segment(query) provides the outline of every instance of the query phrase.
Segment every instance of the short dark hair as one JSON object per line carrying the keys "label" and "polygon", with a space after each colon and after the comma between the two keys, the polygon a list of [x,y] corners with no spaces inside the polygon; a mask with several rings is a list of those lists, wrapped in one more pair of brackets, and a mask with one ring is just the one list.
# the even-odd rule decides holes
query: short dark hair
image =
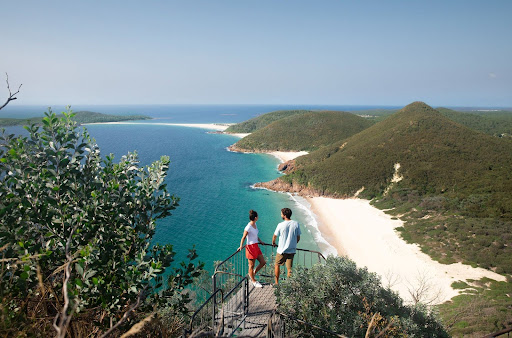
{"label": "short dark hair", "polygon": [[282,208],[284,209],[281,209],[282,214],[287,218],[290,219],[292,214],[292,213],[291,209],[287,208]]}
{"label": "short dark hair", "polygon": [[258,216],[257,212],[251,209],[249,212],[249,219],[252,221],[254,221],[257,216],[258,218]]}

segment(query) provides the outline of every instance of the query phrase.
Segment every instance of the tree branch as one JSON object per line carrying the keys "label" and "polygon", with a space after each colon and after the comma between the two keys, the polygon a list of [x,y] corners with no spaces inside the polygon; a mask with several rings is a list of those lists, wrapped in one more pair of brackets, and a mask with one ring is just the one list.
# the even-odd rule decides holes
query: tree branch
{"label": "tree branch", "polygon": [[146,290],[147,286],[145,286],[139,293],[136,303],[131,306],[124,314],[120,320],[106,332],[99,338],[104,338],[108,336],[110,334],[127,319],[131,312],[133,311],[139,306],[145,290]]}
{"label": "tree branch", "polygon": [[9,96],[6,101],[1,107],[0,105],[0,110],[4,108],[9,102],[17,99],[16,96],[20,91],[22,84],[20,84],[17,91],[13,93],[12,93],[10,88],[8,76],[7,71],[6,73],[6,78],[7,88],[9,92]]}
{"label": "tree branch", "polygon": [[[65,250],[67,261],[65,265],[65,277],[62,288],[63,292],[64,301],[64,305],[59,315],[56,316],[54,322],[53,326],[57,332],[57,337],[65,338],[67,329],[77,305],[76,302],[74,303],[70,314],[67,313],[69,306],[68,283],[71,276],[71,264],[73,261],[73,256],[69,252],[69,248],[72,240],[72,236],[80,224],[78,222],[73,228],[70,233],[66,243]],[[59,324],[57,326],[57,320],[60,316]]]}

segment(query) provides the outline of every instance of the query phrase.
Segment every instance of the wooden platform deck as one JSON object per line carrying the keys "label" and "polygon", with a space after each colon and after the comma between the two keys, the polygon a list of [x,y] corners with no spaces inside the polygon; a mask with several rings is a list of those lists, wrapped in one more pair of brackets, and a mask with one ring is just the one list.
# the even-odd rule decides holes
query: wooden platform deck
{"label": "wooden platform deck", "polygon": [[[248,312],[243,322],[232,336],[261,337],[265,337],[268,320],[273,311],[276,307],[276,299],[273,286],[271,284],[265,283],[262,288],[256,288],[249,282],[249,303]],[[238,326],[243,316],[243,304],[239,301],[243,296],[235,295],[231,300],[226,303],[223,307],[225,315],[225,325],[224,334],[228,335],[232,332],[234,327]],[[238,293],[244,293],[243,288]]]}

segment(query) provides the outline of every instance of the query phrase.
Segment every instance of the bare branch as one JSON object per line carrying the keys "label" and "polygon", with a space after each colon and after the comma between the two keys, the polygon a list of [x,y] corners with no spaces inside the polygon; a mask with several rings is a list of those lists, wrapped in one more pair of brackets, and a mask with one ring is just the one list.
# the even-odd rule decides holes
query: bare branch
{"label": "bare branch", "polygon": [[141,332],[145,325],[149,324],[155,317],[157,313],[151,313],[151,314],[141,321],[132,326],[128,331],[121,336],[121,338],[125,338],[133,336]]}
{"label": "bare branch", "polygon": [[434,278],[430,275],[428,271],[418,271],[414,281],[410,281],[406,279],[406,285],[408,292],[412,299],[413,304],[422,303],[426,305],[434,305],[439,303],[443,298],[443,293],[441,288],[436,285]]}
{"label": "bare branch", "polygon": [[110,334],[126,320],[132,311],[133,311],[139,306],[145,290],[146,290],[147,286],[146,285],[139,293],[136,303],[131,306],[124,314],[122,318],[113,326],[106,332],[99,338],[102,338],[106,337]]}
{"label": "bare branch", "polygon": [[[71,276],[71,264],[73,261],[73,256],[69,253],[69,249],[73,235],[78,227],[80,223],[76,223],[70,233],[66,243],[65,252],[67,260],[65,267],[65,277],[62,289],[63,291],[64,305],[60,313],[55,317],[53,326],[57,332],[57,337],[65,338],[67,330],[73,314],[78,304],[74,303],[70,314],[67,313],[69,306],[68,283]],[[57,326],[57,319],[59,319],[59,323]]]}
{"label": "bare branch", "polygon": [[17,99],[16,95],[19,93],[21,88],[22,84],[20,84],[17,91],[13,93],[11,91],[7,71],[6,74],[6,78],[7,88],[9,92],[9,96],[6,101],[1,107],[0,105],[0,110],[4,108],[9,102]]}

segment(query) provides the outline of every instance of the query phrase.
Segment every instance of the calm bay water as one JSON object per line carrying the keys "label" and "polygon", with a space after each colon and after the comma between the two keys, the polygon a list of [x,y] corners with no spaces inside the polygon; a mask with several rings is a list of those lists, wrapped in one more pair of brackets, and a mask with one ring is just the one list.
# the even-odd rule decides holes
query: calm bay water
{"label": "calm bay water", "polygon": [[147,164],[158,159],[163,155],[169,155],[171,159],[170,169],[167,180],[169,191],[180,198],[180,206],[174,211],[172,216],[158,222],[154,242],[173,244],[180,260],[187,255],[187,249],[195,245],[200,258],[210,270],[213,261],[225,259],[238,248],[243,229],[247,223],[249,209],[257,210],[260,216],[258,223],[261,239],[266,242],[271,242],[273,231],[280,220],[280,208],[289,207],[296,213],[291,217],[302,223],[304,235],[299,246],[304,248],[318,250],[313,237],[316,230],[307,226],[312,222],[305,210],[301,210],[288,195],[250,188],[252,184],[262,181],[272,180],[280,175],[277,170],[278,160],[270,155],[262,154],[243,154],[230,152],[225,149],[239,139],[233,136],[207,133],[204,129],[170,126],[153,125],[145,123],[130,125],[88,125],[87,129],[96,140],[103,154],[114,153],[118,159],[129,151],[137,150],[142,164]]}
{"label": "calm bay water", "polygon": [[[253,209],[259,212],[260,238],[269,244],[276,226],[280,221],[280,208],[290,207],[294,213],[292,217],[301,224],[303,233],[299,247],[307,249],[319,250],[318,242],[324,242],[317,229],[316,221],[304,201],[285,194],[250,188],[254,183],[271,180],[281,175],[277,170],[278,159],[266,154],[243,154],[230,152],[225,149],[239,139],[230,135],[208,133],[203,129],[153,124],[157,122],[190,123],[239,122],[270,111],[281,109],[325,109],[348,110],[349,107],[315,106],[234,106],[91,106],[81,108],[102,113],[133,113],[151,115],[155,120],[118,125],[108,124],[94,124],[86,127],[99,146],[103,155],[113,153],[117,160],[129,151],[137,151],[142,165],[147,165],[165,155],[170,156],[171,163],[167,181],[169,191],[180,198],[180,204],[170,217],[158,221],[154,243],[173,244],[178,260],[184,259],[194,244],[201,260],[206,263],[206,268],[211,270],[214,261],[226,258],[238,248],[243,229],[248,221],[248,210]],[[35,114],[36,106],[22,111],[29,115],[42,115]],[[22,127],[12,127],[8,131],[19,132]],[[329,248],[321,244],[324,253],[329,253]],[[363,110],[372,107],[358,107]]]}
{"label": "calm bay water", "polygon": [[[252,184],[262,181],[272,180],[280,175],[277,170],[278,160],[268,155],[260,154],[243,154],[228,152],[225,148],[237,141],[237,137],[218,134],[209,134],[203,129],[145,124],[125,125],[103,125],[99,124],[86,126],[90,133],[96,140],[103,154],[113,153],[118,158],[129,151],[137,150],[142,164],[146,165],[158,159],[163,155],[170,155],[171,163],[167,181],[169,191],[180,198],[179,206],[170,217],[158,221],[154,242],[173,244],[180,260],[187,255],[187,249],[195,245],[200,258],[208,267],[212,267],[212,261],[225,259],[238,248],[243,229],[247,223],[249,209],[257,210],[260,215],[258,224],[261,239],[266,242],[270,242],[276,225],[280,220],[280,208],[287,207],[297,210],[295,217],[304,224],[306,218],[297,208],[287,195],[251,188]],[[306,229],[302,247],[319,250],[313,239]]]}

